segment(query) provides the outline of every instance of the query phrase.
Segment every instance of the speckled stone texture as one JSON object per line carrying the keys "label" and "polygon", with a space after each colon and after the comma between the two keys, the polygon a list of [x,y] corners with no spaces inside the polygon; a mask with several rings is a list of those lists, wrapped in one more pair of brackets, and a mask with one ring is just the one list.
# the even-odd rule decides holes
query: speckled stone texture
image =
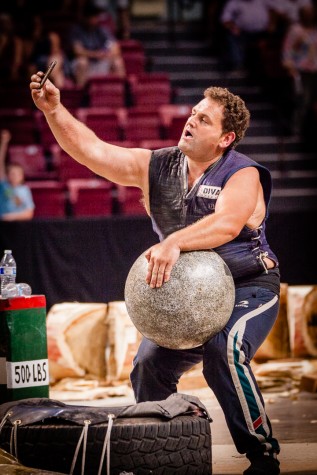
{"label": "speckled stone texture", "polygon": [[229,269],[223,260],[215,251],[205,251],[182,252],[172,271],[170,280],[160,288],[150,288],[145,280],[147,271],[147,261],[144,254],[140,255],[130,269],[125,286],[125,301],[128,313],[132,321],[141,334],[161,346],[173,349],[187,349],[197,347],[219,332],[226,324],[233,309],[235,292],[233,279]]}

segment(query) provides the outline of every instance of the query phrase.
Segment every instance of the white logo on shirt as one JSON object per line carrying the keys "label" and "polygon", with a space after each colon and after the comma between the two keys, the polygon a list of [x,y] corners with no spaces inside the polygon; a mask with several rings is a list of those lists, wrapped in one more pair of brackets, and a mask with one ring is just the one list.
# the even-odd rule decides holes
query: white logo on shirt
{"label": "white logo on shirt", "polygon": [[197,195],[199,197],[211,199],[217,199],[220,193],[221,189],[221,187],[205,185],[200,185],[198,190]]}

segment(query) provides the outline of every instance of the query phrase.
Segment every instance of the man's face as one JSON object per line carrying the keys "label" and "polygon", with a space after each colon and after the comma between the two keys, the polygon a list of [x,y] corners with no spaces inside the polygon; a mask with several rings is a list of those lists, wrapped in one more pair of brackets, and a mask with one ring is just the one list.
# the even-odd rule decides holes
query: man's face
{"label": "man's face", "polygon": [[[229,145],[225,139],[228,134],[223,134],[222,126],[223,112],[223,106],[209,98],[205,98],[193,108],[192,113],[186,123],[181,137],[178,144],[183,153],[193,160],[203,162],[212,160],[222,154],[225,148]],[[233,136],[232,142],[234,138],[234,133]]]}

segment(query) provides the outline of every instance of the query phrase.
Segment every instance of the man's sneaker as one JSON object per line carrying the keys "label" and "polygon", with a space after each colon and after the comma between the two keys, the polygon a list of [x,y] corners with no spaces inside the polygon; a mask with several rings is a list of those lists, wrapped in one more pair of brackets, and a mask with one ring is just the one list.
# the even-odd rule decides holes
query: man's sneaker
{"label": "man's sneaker", "polygon": [[248,457],[251,463],[251,464],[243,473],[243,475],[277,475],[281,473],[279,467],[280,463],[275,457],[271,455],[258,454],[256,455]]}

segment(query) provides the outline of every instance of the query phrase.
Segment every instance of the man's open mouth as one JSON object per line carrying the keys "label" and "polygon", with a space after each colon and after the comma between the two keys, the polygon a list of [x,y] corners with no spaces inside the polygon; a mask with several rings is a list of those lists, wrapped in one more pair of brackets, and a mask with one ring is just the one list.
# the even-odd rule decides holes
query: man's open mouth
{"label": "man's open mouth", "polygon": [[192,135],[190,131],[188,130],[186,130],[184,134],[184,135],[187,139],[187,137],[192,137]]}

